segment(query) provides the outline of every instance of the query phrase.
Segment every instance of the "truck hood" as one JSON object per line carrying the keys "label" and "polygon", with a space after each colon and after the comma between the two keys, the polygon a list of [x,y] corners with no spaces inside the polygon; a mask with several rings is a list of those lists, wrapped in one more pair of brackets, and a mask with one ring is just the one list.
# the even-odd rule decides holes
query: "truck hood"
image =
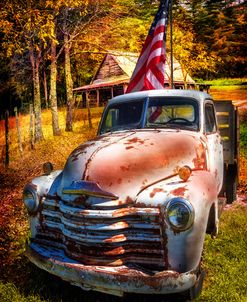
{"label": "truck hood", "polygon": [[206,165],[206,161],[205,148],[199,134],[188,131],[174,130],[142,130],[123,132],[118,132],[107,135],[100,136],[93,140],[81,145],[72,152],[68,159],[64,169],[61,182],[58,191],[58,195],[62,195],[63,188],[70,186],[73,181],[84,180],[97,183],[104,191],[110,192],[116,195],[122,200],[130,199],[134,200],[139,192],[144,188],[158,181],[172,176],[177,173],[179,167],[186,165],[193,169],[205,169]]}

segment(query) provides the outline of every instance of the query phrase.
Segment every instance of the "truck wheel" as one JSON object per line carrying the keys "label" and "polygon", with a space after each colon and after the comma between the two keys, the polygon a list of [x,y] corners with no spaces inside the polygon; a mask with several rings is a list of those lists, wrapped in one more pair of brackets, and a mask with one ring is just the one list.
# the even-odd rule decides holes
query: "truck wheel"
{"label": "truck wheel", "polygon": [[236,200],[237,194],[237,172],[236,165],[229,165],[227,170],[226,183],[226,193],[227,203],[230,204]]}
{"label": "truck wheel", "polygon": [[206,273],[205,271],[200,269],[200,271],[196,282],[194,286],[189,289],[184,293],[183,294],[185,295],[183,295],[187,300],[192,301],[197,298],[200,294],[202,290],[203,284],[204,279],[206,275]]}

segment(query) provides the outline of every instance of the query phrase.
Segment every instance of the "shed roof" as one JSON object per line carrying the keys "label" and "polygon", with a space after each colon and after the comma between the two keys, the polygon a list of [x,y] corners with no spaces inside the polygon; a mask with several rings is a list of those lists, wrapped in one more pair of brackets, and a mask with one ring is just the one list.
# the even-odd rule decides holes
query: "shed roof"
{"label": "shed roof", "polygon": [[129,80],[129,77],[124,76],[122,77],[114,77],[102,80],[101,82],[95,82],[91,84],[76,88],[72,89],[75,91],[79,91],[91,89],[108,88],[113,86],[116,85],[124,84],[128,84]]}

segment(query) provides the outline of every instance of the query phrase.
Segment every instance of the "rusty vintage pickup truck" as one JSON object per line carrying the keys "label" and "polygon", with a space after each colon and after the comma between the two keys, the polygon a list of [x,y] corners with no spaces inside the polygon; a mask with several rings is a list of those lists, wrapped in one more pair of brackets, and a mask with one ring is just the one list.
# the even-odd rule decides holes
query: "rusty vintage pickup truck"
{"label": "rusty vintage pickup truck", "polygon": [[70,154],[63,171],[52,171],[46,163],[44,175],[34,179],[25,186],[23,197],[30,219],[31,236],[27,246],[27,257],[37,266],[71,283],[87,290],[94,290],[121,296],[126,293],[157,294],[166,294],[184,292],[193,300],[200,292],[205,274],[200,266],[205,234],[217,235],[219,216],[225,201],[232,202],[236,196],[238,150],[237,141],[237,113],[231,101],[214,102],[208,93],[189,90],[156,90],[133,93],[118,96],[109,101],[104,111],[96,138],[81,145]]}

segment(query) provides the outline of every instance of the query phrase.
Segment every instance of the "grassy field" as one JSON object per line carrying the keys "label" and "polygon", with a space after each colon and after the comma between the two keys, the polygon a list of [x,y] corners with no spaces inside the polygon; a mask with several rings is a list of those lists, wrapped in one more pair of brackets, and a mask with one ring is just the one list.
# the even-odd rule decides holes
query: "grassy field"
{"label": "grassy field", "polygon": [[235,79],[227,78],[223,78],[219,79],[216,79],[208,81],[200,81],[212,85],[212,87],[224,87],[222,86],[229,87],[233,87],[246,86],[247,84],[247,78],[233,78]]}
{"label": "grassy field", "polygon": [[198,82],[203,82],[211,85],[210,89],[210,93],[213,97],[214,99],[229,100],[242,101],[246,101],[247,103],[247,81],[246,77],[241,79],[219,79],[208,81],[204,81],[198,80]]}
{"label": "grassy field", "polygon": [[[35,150],[30,150],[28,129],[29,117],[24,115],[21,119],[24,151],[22,155],[18,152],[16,129],[12,129],[10,135],[10,164],[8,169],[0,166],[0,302],[21,302],[38,301],[64,302],[95,301],[99,302],[112,301],[183,301],[178,297],[145,297],[141,296],[120,298],[94,292],[86,292],[63,281],[54,277],[30,264],[24,255],[25,241],[28,237],[28,222],[27,215],[22,202],[22,190],[25,182],[42,173],[42,165],[46,160],[54,163],[55,169],[61,169],[71,151],[81,143],[95,136],[97,127],[102,109],[97,109],[92,112],[94,129],[89,130],[86,118],[86,111],[82,110],[77,111],[75,121],[73,134],[62,131],[61,137],[52,137],[51,116],[49,111],[43,111],[43,128],[45,140],[35,145]],[[213,240],[207,235],[206,239],[203,266],[208,271],[202,294],[196,301],[210,301],[214,302],[231,301],[247,302],[247,289],[246,285],[247,275],[246,267],[247,251],[247,206],[243,195],[246,191],[247,186],[246,173],[247,161],[243,150],[241,161],[240,186],[239,191],[241,200],[224,210],[220,223],[220,231],[217,239]],[[246,125],[245,112],[243,110],[241,122],[241,148],[245,151],[247,146],[246,137],[247,130]],[[65,112],[61,110],[59,116],[61,128],[64,129],[65,121]],[[0,146],[4,139],[0,131]]]}

